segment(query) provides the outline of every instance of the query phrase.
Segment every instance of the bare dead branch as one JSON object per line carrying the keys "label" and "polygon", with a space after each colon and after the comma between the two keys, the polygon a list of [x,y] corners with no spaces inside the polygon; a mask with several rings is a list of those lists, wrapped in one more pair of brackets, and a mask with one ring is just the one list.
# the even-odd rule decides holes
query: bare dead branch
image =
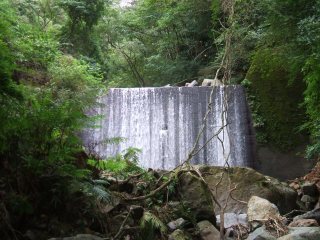
{"label": "bare dead branch", "polygon": [[113,240],[119,239],[121,236],[124,230],[125,224],[126,224],[128,220],[130,215],[131,215],[132,208],[130,207],[129,211],[126,217],[122,223],[120,227],[118,232],[117,233],[114,237]]}

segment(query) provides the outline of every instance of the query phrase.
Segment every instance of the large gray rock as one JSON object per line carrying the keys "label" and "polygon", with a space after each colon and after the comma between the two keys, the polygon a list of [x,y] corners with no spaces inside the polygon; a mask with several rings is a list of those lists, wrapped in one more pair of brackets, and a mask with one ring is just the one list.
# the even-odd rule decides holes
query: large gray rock
{"label": "large gray rock", "polygon": [[216,222],[214,210],[214,204],[211,198],[210,191],[198,178],[193,175],[189,173],[185,173],[180,176],[179,181],[179,189],[182,200],[186,206],[191,212],[195,217],[197,221],[208,220],[214,224]]}
{"label": "large gray rock", "polygon": [[279,211],[276,205],[273,204],[267,200],[256,196],[252,196],[249,201],[248,204],[248,209],[247,213],[249,222],[256,221],[268,220],[269,218],[278,217],[280,216]]}
{"label": "large gray rock", "polygon": [[266,230],[264,226],[263,227],[257,228],[254,232],[250,233],[247,239],[248,240],[276,240],[276,236],[275,238],[271,233]]}
{"label": "large gray rock", "polygon": [[289,228],[289,234],[286,235],[279,238],[277,239],[280,240],[319,240],[320,238],[320,228],[318,227],[296,227],[294,228]]}
{"label": "large gray rock", "polygon": [[220,233],[209,221],[205,220],[198,223],[197,222],[197,226],[200,232],[201,239],[204,240],[220,240]]}
{"label": "large gray rock", "polygon": [[319,226],[318,222],[314,219],[299,219],[297,220],[296,220],[292,222],[287,226],[291,227],[319,227]]}
{"label": "large gray rock", "polygon": [[293,222],[294,221],[301,219],[315,219],[320,225],[320,208],[318,208],[301,215],[299,215],[293,218]]}
{"label": "large gray rock", "polygon": [[303,194],[306,195],[313,197],[318,197],[319,195],[318,189],[315,183],[305,182],[307,183],[304,183],[301,187]]}
{"label": "large gray rock", "polygon": [[194,79],[191,83],[187,83],[186,86],[189,87],[193,87],[198,85],[198,82],[195,80]]}
{"label": "large gray rock", "polygon": [[177,219],[168,223],[167,226],[172,230],[176,230],[178,228],[182,227],[186,222],[187,221],[182,218],[178,218],[180,219]]}
{"label": "large gray rock", "polygon": [[[223,204],[225,203],[229,193],[229,188],[228,173],[231,180],[231,187],[237,186],[237,189],[233,192],[232,196],[236,199],[248,202],[251,196],[255,195],[268,200],[277,206],[281,214],[289,212],[296,208],[297,193],[286,184],[274,178],[263,175],[256,171],[250,168],[240,167],[232,167],[228,169],[223,167],[203,166],[199,166],[199,169],[212,190],[215,191],[215,186],[220,182],[217,189],[217,193],[216,197],[219,202]],[[247,213],[247,205],[231,199],[229,199],[228,205],[225,211],[228,212],[243,213]],[[215,209],[218,214],[219,208],[216,205]]]}
{"label": "large gray rock", "polygon": [[201,85],[202,86],[221,86],[224,84],[218,79],[204,79]]}
{"label": "large gray rock", "polygon": [[[232,226],[240,224],[245,225],[245,226],[249,224],[248,223],[247,214],[241,214],[229,213],[225,213],[224,216],[224,228],[229,228]],[[221,222],[220,217],[220,215],[217,215],[216,218],[216,224],[219,228]]]}
{"label": "large gray rock", "polygon": [[318,198],[309,196],[310,195],[303,195],[301,199],[302,202],[305,203],[310,203],[308,204],[312,203],[310,204],[314,203],[315,204],[318,200]]}
{"label": "large gray rock", "polygon": [[301,202],[304,204],[305,208],[305,209],[310,210],[314,209],[314,208],[318,201],[318,198],[316,197],[312,197],[308,195],[303,195],[301,199]]}

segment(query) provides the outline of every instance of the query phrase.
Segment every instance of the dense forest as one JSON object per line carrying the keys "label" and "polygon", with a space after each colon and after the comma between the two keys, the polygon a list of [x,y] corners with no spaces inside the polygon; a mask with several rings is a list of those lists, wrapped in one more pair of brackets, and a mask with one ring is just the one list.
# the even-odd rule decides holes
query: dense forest
{"label": "dense forest", "polygon": [[[101,203],[110,201],[110,193],[106,186],[106,182],[97,178],[100,170],[115,172],[124,179],[133,174],[142,174],[148,181],[155,180],[148,172],[136,166],[138,149],[130,149],[124,154],[115,156],[107,162],[103,160],[96,164],[95,156],[88,156],[84,150],[78,133],[85,127],[96,127],[95,120],[100,116],[89,116],[85,114],[96,102],[96,97],[113,87],[183,86],[187,82],[214,77],[224,55],[228,50],[228,65],[219,78],[228,71],[228,84],[242,84],[246,88],[259,144],[271,145],[285,152],[302,143],[308,143],[305,153],[306,158],[318,158],[320,154],[320,0],[234,0],[230,1],[218,0],[136,0],[125,6],[120,6],[120,1],[100,0],[0,0],[0,209],[0,235],[9,239],[23,239],[24,234],[32,225],[40,225],[41,218],[57,219],[61,222],[76,222],[77,227],[90,226],[100,232],[107,231],[100,222],[104,219]],[[146,218],[141,237],[148,235],[149,223],[159,229],[163,227],[151,213]],[[62,227],[57,223],[48,236],[56,235]],[[114,143],[122,139],[108,139]],[[231,41],[226,46],[226,37]],[[85,223],[80,219],[91,219]],[[154,200],[147,204],[156,204]],[[79,206],[80,210],[71,206]]]}

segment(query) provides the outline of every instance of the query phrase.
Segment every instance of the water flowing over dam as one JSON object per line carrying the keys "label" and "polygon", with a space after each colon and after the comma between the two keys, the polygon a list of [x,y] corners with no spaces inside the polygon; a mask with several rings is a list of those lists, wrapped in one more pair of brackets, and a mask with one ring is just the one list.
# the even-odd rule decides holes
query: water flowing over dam
{"label": "water flowing over dam", "polygon": [[[203,119],[207,111],[210,94],[212,87],[163,87],[159,88],[116,88],[110,89],[107,95],[101,97],[99,101],[102,105],[94,110],[95,114],[103,115],[97,124],[101,127],[85,131],[83,138],[86,146],[94,146],[94,152],[102,158],[109,157],[121,152],[131,146],[142,150],[139,156],[139,164],[145,168],[164,169],[171,169],[185,161],[195,142],[202,125]],[[211,111],[208,116],[207,122],[199,141],[198,150],[206,144],[192,160],[192,164],[202,164],[224,166],[227,159],[229,166],[254,166],[254,136],[252,128],[251,118],[246,99],[245,91],[242,86],[234,85],[228,86],[218,86],[213,88]],[[114,137],[122,137],[126,140],[118,144],[95,144]]]}

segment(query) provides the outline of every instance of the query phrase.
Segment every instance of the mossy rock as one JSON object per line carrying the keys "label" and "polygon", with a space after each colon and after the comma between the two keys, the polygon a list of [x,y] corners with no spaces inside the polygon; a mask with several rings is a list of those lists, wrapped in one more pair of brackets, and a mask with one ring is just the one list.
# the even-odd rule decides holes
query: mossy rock
{"label": "mossy rock", "polygon": [[[274,178],[262,174],[250,168],[240,167],[233,167],[229,168],[210,166],[197,166],[207,182],[211,190],[216,191],[215,188],[218,184],[217,191],[217,195],[215,196],[220,204],[224,205],[228,196],[230,187],[232,188],[237,187],[232,193],[233,198],[241,201],[248,202],[251,196],[257,196],[268,200],[273,203],[278,207],[281,214],[289,212],[297,207],[296,203],[297,199],[297,193],[286,184]],[[239,212],[246,213],[247,209],[247,205],[231,199],[230,198],[225,212]],[[215,205],[215,211],[219,213],[219,208]],[[199,196],[197,190],[195,190],[194,195]],[[229,183],[228,176],[231,178]]]}
{"label": "mossy rock", "polygon": [[181,202],[185,203],[185,206],[195,218],[194,220],[198,222],[198,221],[207,220],[215,224],[216,220],[215,216],[214,207],[215,207],[213,202],[208,188],[203,184],[199,178],[190,173],[183,173],[179,178],[179,191],[181,198]]}
{"label": "mossy rock", "polygon": [[170,234],[168,239],[171,240],[191,240],[192,238],[185,232],[179,229],[177,230],[176,230],[171,234]]}
{"label": "mossy rock", "polygon": [[257,112],[258,116],[263,119],[263,125],[257,129],[258,134],[265,136],[268,143],[273,146],[281,150],[286,151],[291,149],[305,142],[306,138],[304,133],[297,131],[298,127],[305,121],[305,111],[301,105],[303,101],[303,93],[306,87],[300,71],[294,70],[292,66],[288,66],[289,59],[285,49],[262,48],[254,56],[249,70],[246,77],[251,83],[249,92],[255,97],[253,108],[253,112]]}

